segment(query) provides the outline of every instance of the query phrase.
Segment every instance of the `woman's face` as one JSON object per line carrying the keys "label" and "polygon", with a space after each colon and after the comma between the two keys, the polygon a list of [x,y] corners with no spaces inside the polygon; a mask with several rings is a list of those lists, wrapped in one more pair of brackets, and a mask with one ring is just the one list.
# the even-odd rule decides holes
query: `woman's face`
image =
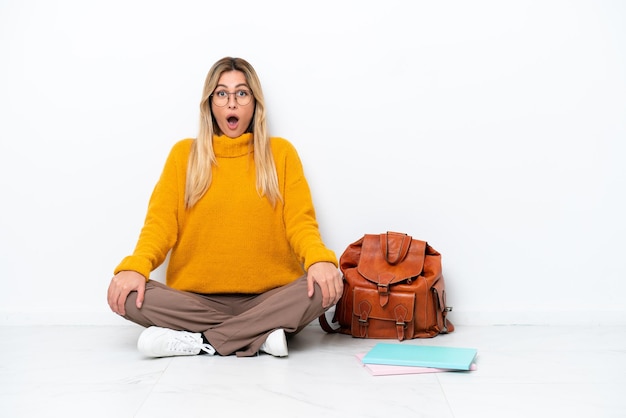
{"label": "woman's face", "polygon": [[214,118],[223,135],[233,138],[238,137],[247,131],[252,119],[255,108],[255,100],[247,83],[244,73],[236,70],[223,72],[219,79],[211,98],[211,110]]}

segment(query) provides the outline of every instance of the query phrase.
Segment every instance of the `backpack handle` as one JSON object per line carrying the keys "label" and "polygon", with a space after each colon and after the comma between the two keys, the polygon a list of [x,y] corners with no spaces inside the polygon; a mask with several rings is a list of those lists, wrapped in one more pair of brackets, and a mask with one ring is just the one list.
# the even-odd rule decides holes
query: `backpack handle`
{"label": "backpack handle", "polygon": [[389,264],[394,265],[402,261],[408,253],[412,241],[412,237],[407,234],[388,231],[386,234],[381,234],[380,238],[383,255],[385,259]]}

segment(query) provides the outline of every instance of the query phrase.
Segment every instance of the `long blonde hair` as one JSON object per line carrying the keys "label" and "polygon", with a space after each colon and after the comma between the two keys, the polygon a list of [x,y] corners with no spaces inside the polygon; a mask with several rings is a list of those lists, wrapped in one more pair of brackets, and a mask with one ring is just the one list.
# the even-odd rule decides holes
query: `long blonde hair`
{"label": "long blonde hair", "polygon": [[217,85],[222,73],[235,70],[243,73],[255,100],[255,107],[253,119],[246,132],[253,132],[254,161],[256,170],[256,187],[260,196],[265,196],[273,206],[282,199],[279,188],[275,164],[271,150],[266,120],[265,102],[260,82],[255,70],[248,62],[241,58],[225,57],[216,62],[209,71],[206,78],[200,106],[200,117],[198,137],[194,140],[189,157],[185,194],[185,205],[187,209],[192,208],[209,189],[212,179],[212,169],[217,162],[213,147],[213,134],[222,134],[212,115],[210,97]]}

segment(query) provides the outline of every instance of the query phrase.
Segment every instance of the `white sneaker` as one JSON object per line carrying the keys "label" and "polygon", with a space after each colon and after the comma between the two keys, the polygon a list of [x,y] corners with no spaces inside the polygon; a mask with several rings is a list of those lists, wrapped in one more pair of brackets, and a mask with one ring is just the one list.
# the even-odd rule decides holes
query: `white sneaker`
{"label": "white sneaker", "polygon": [[193,333],[185,331],[178,331],[166,328],[152,326],[143,331],[139,338],[137,345],[140,352],[147,356],[154,357],[161,357],[191,355],[196,355],[203,351],[211,355],[215,354],[215,350],[211,345],[204,343],[200,333]]}
{"label": "white sneaker", "polygon": [[259,350],[276,357],[284,357],[288,355],[288,350],[286,338],[285,333],[283,329],[277,329],[270,334],[260,348]]}

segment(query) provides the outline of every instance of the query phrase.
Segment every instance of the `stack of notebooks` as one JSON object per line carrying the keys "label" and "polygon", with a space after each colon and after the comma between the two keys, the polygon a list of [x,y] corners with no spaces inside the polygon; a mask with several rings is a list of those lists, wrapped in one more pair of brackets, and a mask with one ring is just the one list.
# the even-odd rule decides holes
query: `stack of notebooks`
{"label": "stack of notebooks", "polygon": [[398,343],[377,343],[369,352],[357,355],[357,357],[371,374],[378,375],[408,374],[476,370],[475,360],[478,350],[471,348],[428,346],[422,346]]}

